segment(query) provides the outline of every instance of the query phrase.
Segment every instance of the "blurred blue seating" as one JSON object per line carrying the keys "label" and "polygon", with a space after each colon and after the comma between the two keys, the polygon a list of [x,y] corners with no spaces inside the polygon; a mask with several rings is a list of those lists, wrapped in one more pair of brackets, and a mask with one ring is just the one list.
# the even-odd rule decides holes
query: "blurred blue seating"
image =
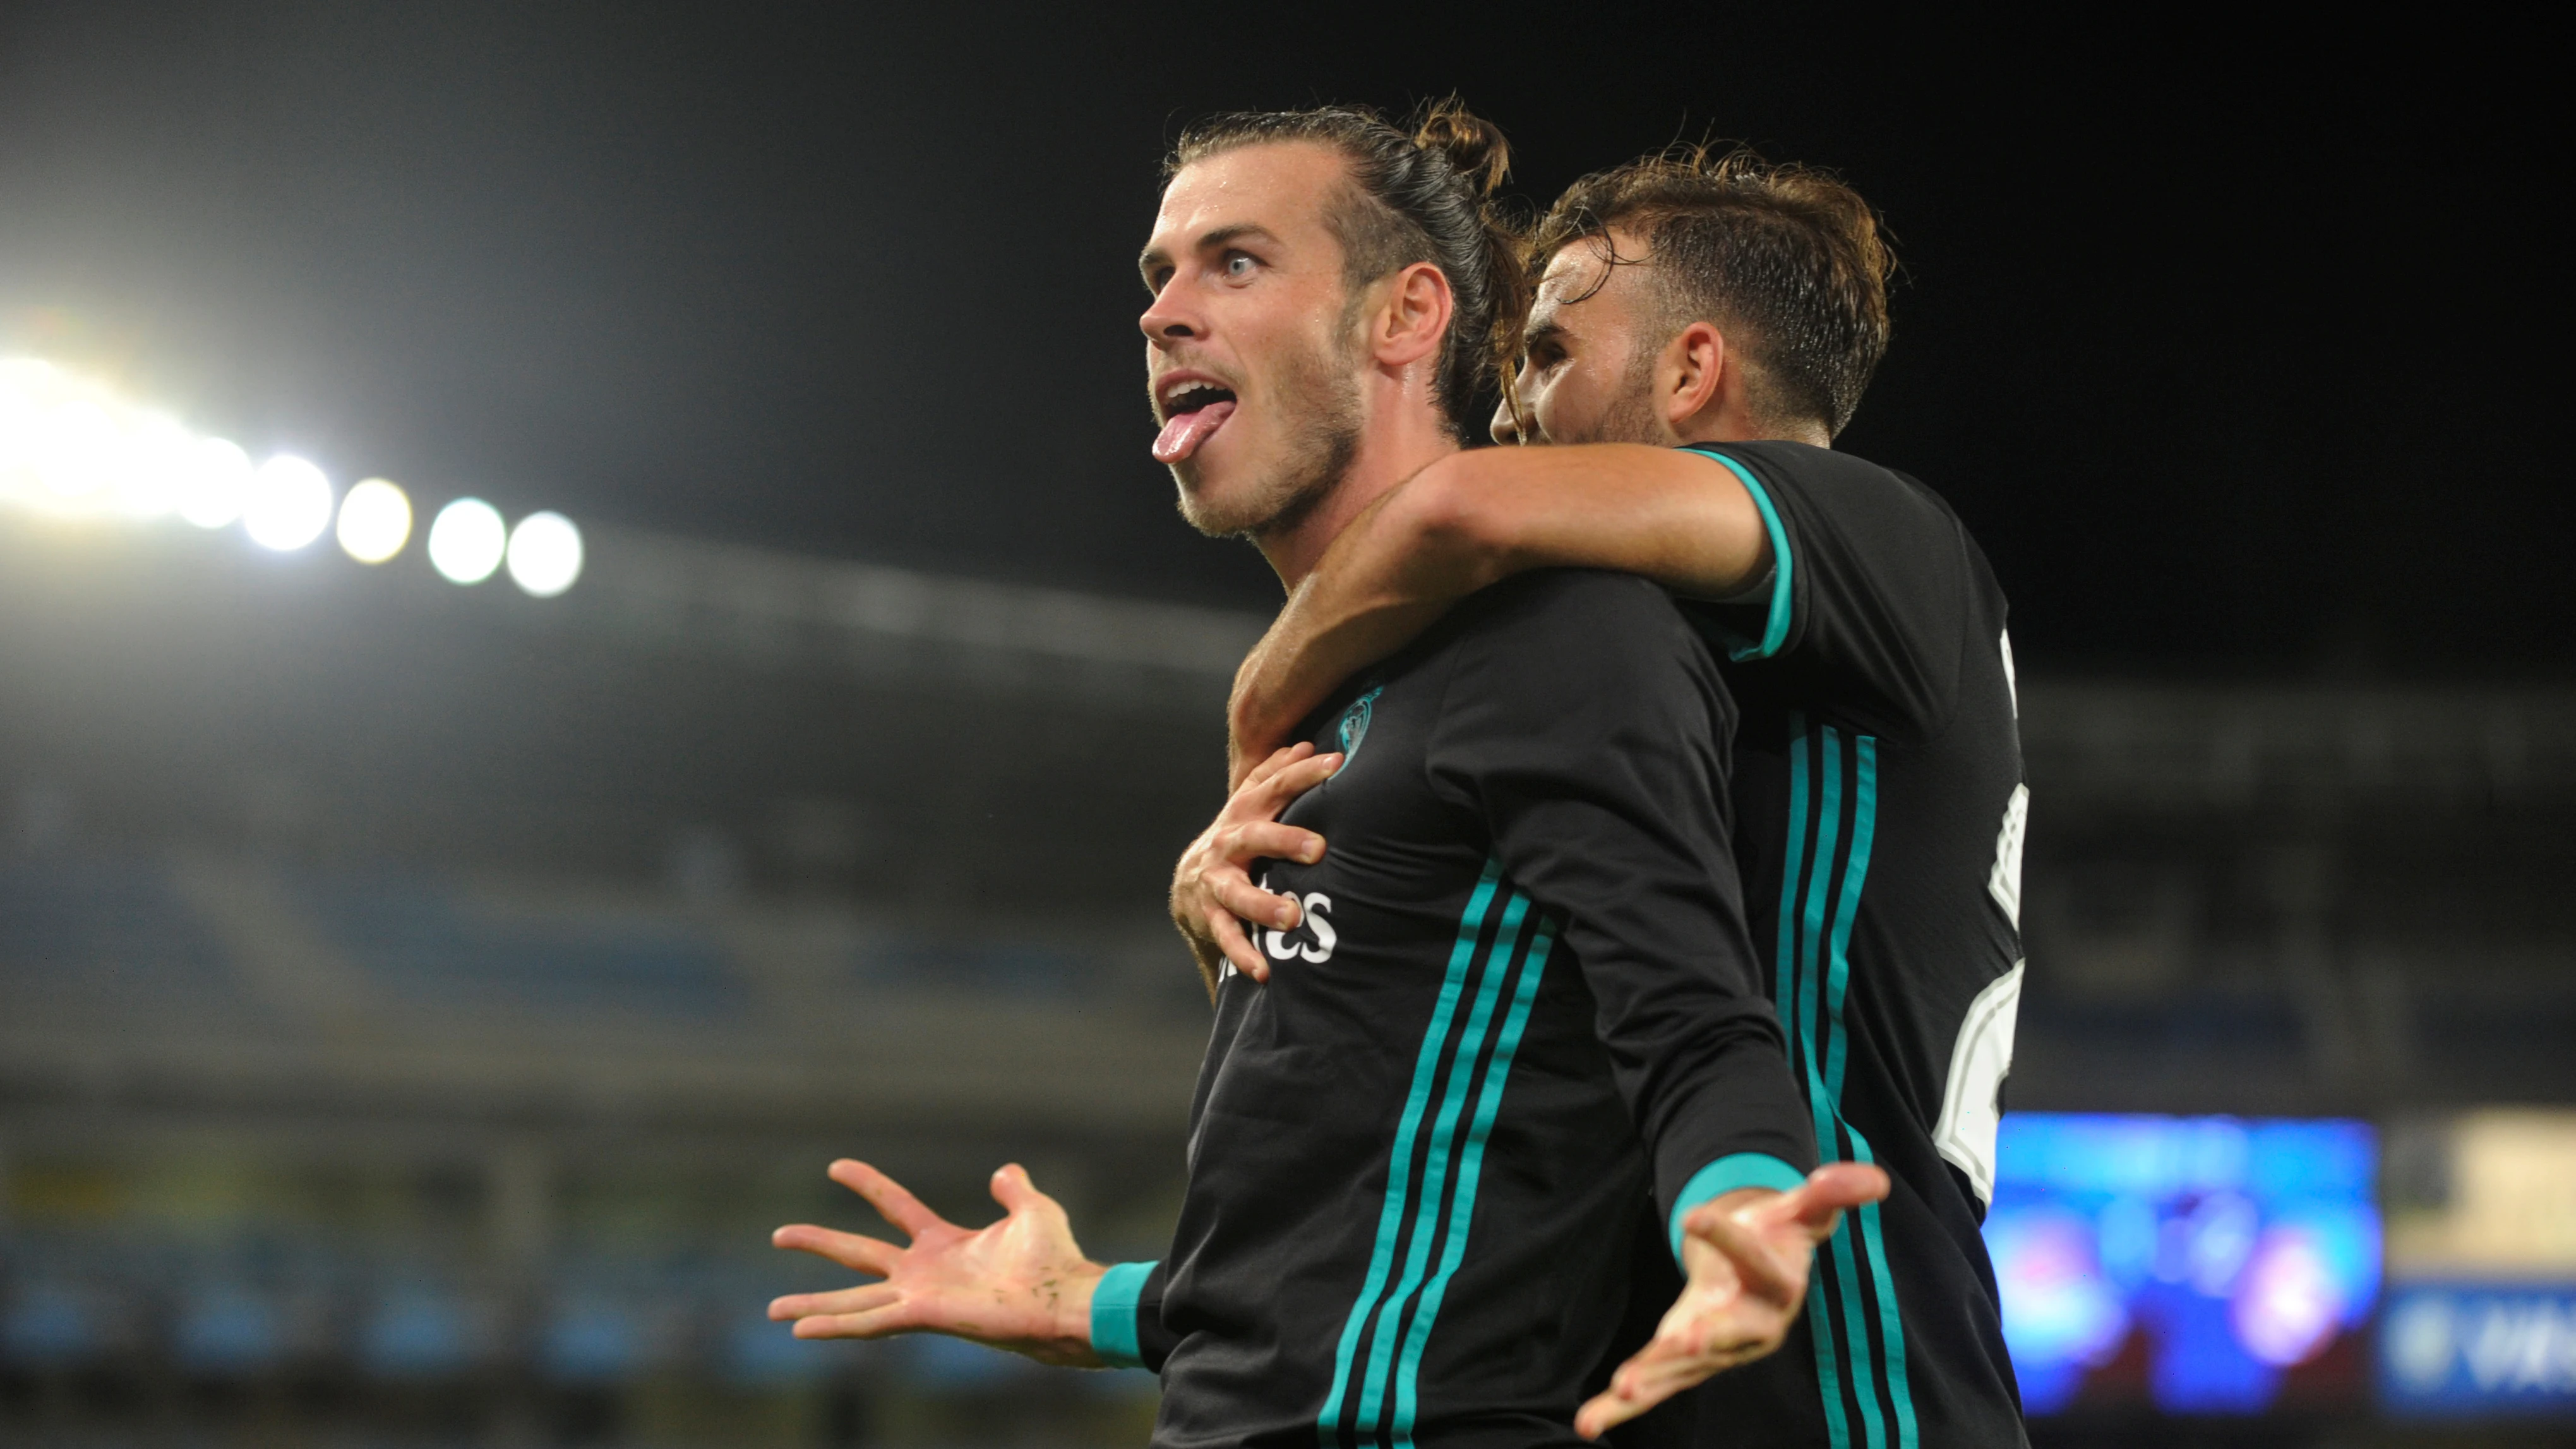
{"label": "blurred blue seating", "polygon": [[31,992],[49,996],[68,991],[189,1012],[250,1010],[251,1003],[220,944],[174,892],[164,868],[150,863],[75,858],[32,861],[0,866],[0,990],[19,1000]]}
{"label": "blurred blue seating", "polygon": [[300,882],[299,896],[330,936],[366,971],[404,998],[450,1004],[551,1008],[570,1012],[635,1011],[700,1019],[739,1014],[748,995],[714,942],[682,923],[637,913],[569,909],[502,913],[478,909],[426,883],[393,877],[311,876]]}
{"label": "blurred blue seating", "polygon": [[172,1339],[174,1358],[181,1367],[194,1373],[224,1377],[247,1376],[271,1367],[285,1357],[286,1341],[284,1314],[276,1298],[241,1282],[214,1282],[198,1286],[186,1296]]}
{"label": "blurred blue seating", "polygon": [[561,1382],[589,1385],[619,1382],[638,1373],[645,1365],[645,1345],[633,1304],[611,1296],[592,1292],[575,1292],[558,1301],[542,1333],[541,1356],[547,1375]]}
{"label": "blurred blue seating", "polygon": [[42,1279],[17,1285],[0,1312],[0,1361],[21,1369],[55,1370],[79,1365],[103,1354],[110,1347],[105,1308],[96,1291],[75,1283]]}
{"label": "blurred blue seating", "polygon": [[363,1308],[356,1347],[359,1366],[374,1377],[397,1380],[425,1380],[452,1376],[469,1370],[491,1356],[487,1321],[473,1313],[462,1296],[438,1284],[400,1283],[379,1291]]}

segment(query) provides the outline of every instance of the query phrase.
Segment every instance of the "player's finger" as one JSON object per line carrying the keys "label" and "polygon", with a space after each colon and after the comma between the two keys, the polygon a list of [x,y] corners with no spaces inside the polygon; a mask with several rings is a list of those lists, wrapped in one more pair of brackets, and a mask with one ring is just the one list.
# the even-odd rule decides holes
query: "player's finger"
{"label": "player's finger", "polygon": [[1313,754],[1315,747],[1311,742],[1302,741],[1276,750],[1252,768],[1232,793],[1239,794],[1263,783],[1286,767]]}
{"label": "player's finger", "polygon": [[792,1331],[797,1339],[873,1339],[916,1330],[921,1326],[908,1319],[900,1303],[866,1312],[836,1315],[827,1314],[802,1317],[795,1321]]}
{"label": "player's finger", "polygon": [[1268,975],[1267,964],[1247,936],[1243,924],[1230,913],[1219,911],[1209,918],[1211,933],[1225,956],[1240,972],[1256,981],[1266,982]]}
{"label": "player's finger", "polygon": [[1604,1392],[1581,1406],[1574,1427],[1584,1437],[1596,1439],[1615,1426],[1648,1411],[1676,1393],[1708,1377],[1715,1366],[1695,1363],[1676,1353],[1672,1346],[1659,1338],[1621,1366]]}
{"label": "player's finger", "polygon": [[1311,830],[1270,821],[1256,821],[1234,826],[1224,833],[1219,842],[1228,865],[1238,870],[1259,859],[1287,860],[1309,865],[1321,859],[1327,846],[1324,837]]}
{"label": "player's finger", "polygon": [[882,1277],[889,1275],[902,1250],[879,1240],[809,1224],[784,1226],[773,1233],[773,1246],[812,1253],[848,1268]]}
{"label": "player's finger", "polygon": [[1292,762],[1270,776],[1257,788],[1243,792],[1245,798],[1260,796],[1267,804],[1266,815],[1275,815],[1297,797],[1330,778],[1344,764],[1345,756],[1336,751]]}
{"label": "player's finger", "polygon": [[897,1301],[902,1297],[900,1290],[882,1283],[820,1293],[784,1295],[769,1304],[768,1315],[772,1321],[785,1321],[817,1315],[837,1315],[871,1311]]}
{"label": "player's finger", "polygon": [[829,1171],[832,1179],[863,1197],[889,1222],[915,1239],[930,1228],[948,1225],[893,1179],[866,1163],[850,1159],[842,1159],[833,1163]]}
{"label": "player's finger", "polygon": [[1254,884],[1240,871],[1210,877],[1208,883],[1216,908],[1253,925],[1282,930],[1294,928],[1303,917],[1299,904],[1293,895],[1272,892]]}
{"label": "player's finger", "polygon": [[1652,1404],[1633,1401],[1618,1391],[1607,1390],[1588,1401],[1579,1409],[1574,1422],[1576,1433],[1587,1439],[1598,1440],[1613,1428],[1645,1412]]}
{"label": "player's finger", "polygon": [[1832,1235],[1839,1213],[1886,1199],[1892,1187],[1886,1170],[1873,1164],[1835,1163],[1818,1168],[1800,1186],[1785,1193],[1756,1216],[1796,1221],[1818,1240]]}

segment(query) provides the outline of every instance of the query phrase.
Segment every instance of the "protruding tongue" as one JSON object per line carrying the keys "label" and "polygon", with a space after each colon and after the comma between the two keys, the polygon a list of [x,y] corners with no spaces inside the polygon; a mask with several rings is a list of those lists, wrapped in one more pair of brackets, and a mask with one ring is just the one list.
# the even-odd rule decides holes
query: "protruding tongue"
{"label": "protruding tongue", "polygon": [[1152,455],[1158,462],[1170,464],[1190,457],[1235,411],[1237,402],[1228,400],[1215,402],[1191,412],[1176,415],[1166,423],[1152,447]]}

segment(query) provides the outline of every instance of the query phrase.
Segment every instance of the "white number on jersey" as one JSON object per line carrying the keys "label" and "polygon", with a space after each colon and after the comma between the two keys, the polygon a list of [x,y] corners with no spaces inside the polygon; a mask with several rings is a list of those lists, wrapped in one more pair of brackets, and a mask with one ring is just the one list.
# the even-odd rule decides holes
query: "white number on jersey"
{"label": "white number on jersey", "polygon": [[2024,965],[2019,961],[1972,1000],[1955,1043],[1946,1081],[1942,1111],[1934,1132],[1934,1143],[1941,1156],[1966,1174],[1981,1203],[1992,1202],[2001,1086],[2010,1069]]}
{"label": "white number on jersey", "polygon": [[2017,784],[2007,804],[1996,844],[1996,856],[1988,882],[1989,894],[2004,911],[2018,932],[2023,859],[2029,796],[2026,785]]}

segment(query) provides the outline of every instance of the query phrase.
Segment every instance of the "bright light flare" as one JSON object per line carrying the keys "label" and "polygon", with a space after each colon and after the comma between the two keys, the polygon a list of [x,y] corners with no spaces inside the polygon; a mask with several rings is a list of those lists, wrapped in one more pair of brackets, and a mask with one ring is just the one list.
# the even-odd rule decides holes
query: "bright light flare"
{"label": "bright light flare", "polygon": [[525,517],[511,533],[507,550],[507,564],[512,580],[532,597],[551,598],[566,592],[579,577],[584,561],[583,543],[578,528],[566,517],[553,511],[542,511]]}
{"label": "bright light flare", "polygon": [[241,517],[254,471],[247,453],[237,445],[218,436],[197,439],[185,459],[176,498],[178,515],[190,524],[207,529],[223,528]]}
{"label": "bright light flare", "polygon": [[336,539],[351,558],[366,564],[382,563],[400,553],[411,532],[413,514],[407,495],[397,484],[382,478],[369,478],[354,485],[340,503]]}
{"label": "bright light flare", "polygon": [[446,579],[460,585],[474,585],[488,578],[502,563],[507,543],[507,528],[500,512],[480,498],[459,498],[445,505],[433,520],[426,545],[432,566]]}
{"label": "bright light flare", "polygon": [[75,395],[60,400],[41,417],[30,442],[34,471],[44,490],[44,501],[60,512],[83,512],[105,499],[112,471],[110,458],[117,442],[114,416],[105,402],[95,396]]}
{"label": "bright light flare", "polygon": [[178,507],[194,466],[197,442],[176,419],[160,414],[137,412],[128,415],[126,426],[109,456],[111,490],[118,512],[135,519],[159,518]]}
{"label": "bright light flare", "polygon": [[250,481],[243,514],[244,528],[255,543],[279,552],[298,550],[312,543],[330,525],[335,507],[331,486],[320,469],[308,461],[291,455],[279,455],[262,464]]}
{"label": "bright light flare", "polygon": [[[81,518],[111,515],[141,521],[174,515],[202,529],[220,529],[239,521],[255,544],[280,553],[304,549],[331,530],[350,558],[369,565],[390,560],[407,548],[417,518],[403,488],[383,478],[367,478],[339,499],[324,472],[304,458],[280,454],[255,467],[244,449],[225,439],[194,435],[175,418],[136,406],[100,385],[32,357],[0,357],[0,500],[36,513]],[[556,597],[573,586],[585,566],[581,531],[560,513],[536,512],[512,530],[497,509],[477,498],[450,502],[433,520],[425,543],[439,574],[459,584],[478,584],[506,565],[517,586],[534,597]]]}

